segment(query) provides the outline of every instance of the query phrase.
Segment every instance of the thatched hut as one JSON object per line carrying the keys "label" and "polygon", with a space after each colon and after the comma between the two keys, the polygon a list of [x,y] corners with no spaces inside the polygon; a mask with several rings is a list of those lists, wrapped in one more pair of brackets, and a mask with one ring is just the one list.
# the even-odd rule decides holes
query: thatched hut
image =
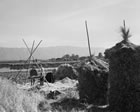
{"label": "thatched hut", "polygon": [[107,85],[108,75],[108,64],[101,60],[94,57],[95,58],[91,61],[93,62],[82,64],[78,69],[79,75],[78,79],[79,85],[79,92],[80,100],[85,102],[94,104],[99,105],[103,105],[107,103],[107,90],[108,86],[107,88],[108,83]]}
{"label": "thatched hut", "polygon": [[[126,30],[124,26],[124,28],[122,32],[124,38],[125,36],[124,40],[119,43],[118,43],[113,47],[105,51],[105,57],[109,59],[109,81],[110,85],[109,94],[109,102],[111,110],[118,112],[139,112],[140,110],[140,47],[135,45],[129,41],[127,37],[128,35],[129,37],[129,30]],[[127,39],[125,39],[126,37]]]}
{"label": "thatched hut", "polygon": [[56,80],[60,80],[66,77],[70,78],[71,79],[77,79],[78,75],[78,73],[75,68],[71,65],[67,64],[63,64],[61,65],[60,65],[54,74],[55,81]]}
{"label": "thatched hut", "polygon": [[47,74],[46,72],[45,79],[46,81],[50,83],[54,83],[55,82],[54,77],[54,76],[53,72],[48,72]]}

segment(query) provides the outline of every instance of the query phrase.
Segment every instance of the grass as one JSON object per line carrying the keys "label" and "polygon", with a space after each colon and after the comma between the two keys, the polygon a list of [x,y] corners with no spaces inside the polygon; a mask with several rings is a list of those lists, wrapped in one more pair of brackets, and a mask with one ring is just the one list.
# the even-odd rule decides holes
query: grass
{"label": "grass", "polygon": [[44,101],[44,98],[38,94],[31,92],[21,90],[17,88],[16,84],[13,83],[5,79],[1,79],[0,77],[0,112],[41,112],[41,110],[38,106]]}
{"label": "grass", "polygon": [[2,77],[6,77],[4,78],[10,79],[15,82],[16,81],[18,82],[16,83],[22,84],[28,82],[29,82],[29,78],[28,80],[29,74],[25,71],[21,71],[21,72],[15,80],[15,78],[18,73],[18,71],[14,71],[10,72],[1,72],[0,75]]}

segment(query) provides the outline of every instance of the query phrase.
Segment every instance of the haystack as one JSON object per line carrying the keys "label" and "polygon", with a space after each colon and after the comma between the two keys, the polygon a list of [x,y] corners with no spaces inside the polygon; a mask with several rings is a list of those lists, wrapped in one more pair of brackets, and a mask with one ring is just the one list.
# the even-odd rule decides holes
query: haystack
{"label": "haystack", "polygon": [[111,110],[118,112],[139,112],[140,110],[140,46],[137,46],[132,43],[128,40],[127,35],[129,34],[129,31],[121,31],[125,34],[122,35],[127,39],[125,39],[119,43],[118,43],[113,47],[105,51],[105,57],[109,59],[109,81],[110,85],[109,94],[109,102]]}
{"label": "haystack", "polygon": [[77,73],[76,69],[73,69],[75,68],[71,65],[67,64],[63,64],[61,65],[60,65],[54,74],[55,80],[60,80],[66,77],[69,77],[71,79],[77,79],[78,75],[78,71]]}
{"label": "haystack", "polygon": [[108,75],[108,64],[101,60],[94,57],[94,60],[93,58],[92,63],[87,63],[83,64],[78,68],[79,76],[78,80],[79,84],[79,92],[80,100],[85,102],[94,104],[98,105],[102,105],[103,103],[103,105],[107,103],[107,90],[108,86],[107,88],[108,83],[107,85]]}

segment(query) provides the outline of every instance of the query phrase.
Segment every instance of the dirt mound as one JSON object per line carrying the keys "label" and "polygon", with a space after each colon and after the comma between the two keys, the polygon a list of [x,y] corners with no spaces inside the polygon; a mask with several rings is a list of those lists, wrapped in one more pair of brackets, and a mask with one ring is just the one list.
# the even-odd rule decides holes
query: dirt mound
{"label": "dirt mound", "polygon": [[80,99],[85,101],[89,103],[97,104],[102,105],[100,104],[105,104],[107,103],[106,99],[107,101],[107,90],[108,82],[107,84],[108,76],[108,64],[101,60],[94,57],[94,60],[93,58],[92,63],[87,63],[83,64],[78,68],[79,76],[78,80],[79,84],[79,93]]}
{"label": "dirt mound", "polygon": [[110,87],[109,92],[109,102],[111,109],[116,111],[123,112],[139,112],[140,110],[140,90],[139,92],[140,84],[140,47],[133,44],[133,43],[123,41],[119,43],[118,43],[113,47],[105,51],[105,55],[109,60],[109,69],[110,73],[109,78]]}
{"label": "dirt mound", "polygon": [[55,79],[57,80],[61,80],[66,77],[69,77],[71,79],[76,79],[78,77],[78,73],[74,68],[74,67],[68,64],[63,64],[61,65],[60,65],[54,74]]}

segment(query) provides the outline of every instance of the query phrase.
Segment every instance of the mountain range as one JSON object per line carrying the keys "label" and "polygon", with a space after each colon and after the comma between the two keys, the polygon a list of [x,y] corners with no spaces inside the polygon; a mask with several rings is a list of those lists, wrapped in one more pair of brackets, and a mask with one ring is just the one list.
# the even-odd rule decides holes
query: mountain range
{"label": "mountain range", "polygon": [[[43,47],[39,48],[35,51],[33,55],[35,59],[46,59],[55,58],[59,58],[65,55],[66,54],[78,54],[80,56],[87,56],[89,55],[88,50],[88,48],[84,47],[80,47],[64,46],[58,46],[54,47]],[[29,57],[29,53],[27,49],[28,48],[10,48],[0,47],[0,61],[15,60],[25,60]],[[99,52],[104,53],[105,49],[106,48],[91,48],[92,54],[98,55]]]}

